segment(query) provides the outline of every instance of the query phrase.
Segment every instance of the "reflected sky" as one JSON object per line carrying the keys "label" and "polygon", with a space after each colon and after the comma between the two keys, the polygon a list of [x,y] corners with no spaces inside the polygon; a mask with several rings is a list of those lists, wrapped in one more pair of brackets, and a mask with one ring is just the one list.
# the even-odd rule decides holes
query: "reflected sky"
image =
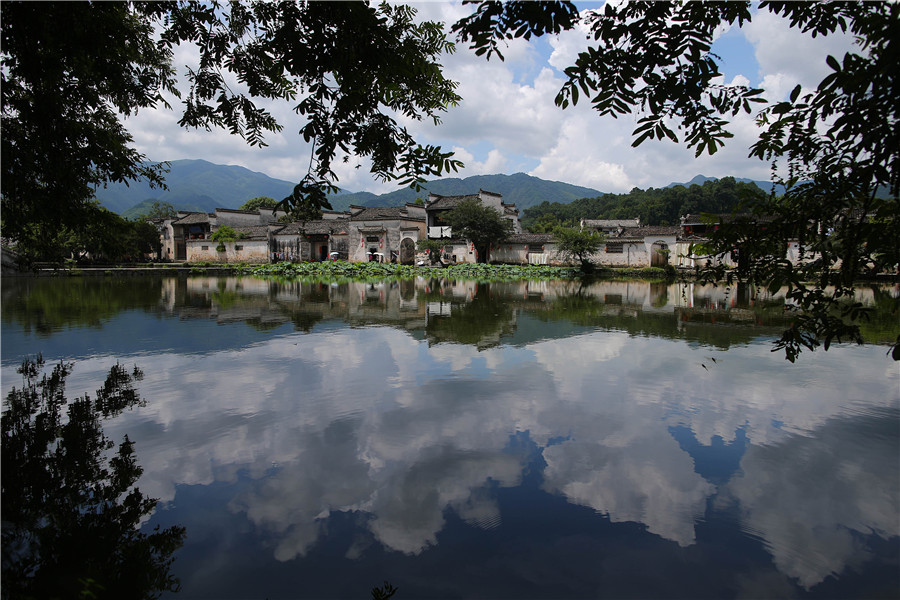
{"label": "reflected sky", "polygon": [[[162,502],[146,526],[180,523],[187,527],[187,540],[175,564],[186,597],[359,597],[387,578],[407,597],[649,597],[870,596],[897,589],[900,536],[900,374],[881,346],[843,346],[805,355],[794,365],[769,350],[776,330],[760,298],[736,302],[721,290],[684,290],[618,283],[586,291],[552,283],[491,285],[456,282],[305,287],[251,281],[160,283],[159,299],[108,313],[99,325],[60,321],[38,336],[3,306],[3,393],[16,384],[16,353],[40,346],[46,357],[76,359],[69,393],[94,390],[111,364],[136,362],[146,374],[140,388],[148,406],[124,414],[106,428],[113,440],[129,434],[144,469],[141,490]],[[479,307],[499,318],[471,317]]]}

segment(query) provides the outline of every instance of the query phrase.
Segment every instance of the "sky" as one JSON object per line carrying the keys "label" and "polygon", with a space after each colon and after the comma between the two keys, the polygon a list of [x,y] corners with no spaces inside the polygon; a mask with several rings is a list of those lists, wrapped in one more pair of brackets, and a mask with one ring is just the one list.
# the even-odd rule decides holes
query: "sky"
{"label": "sky", "polygon": [[[759,134],[752,115],[742,114],[733,119],[730,130],[734,135],[715,155],[694,158],[694,151],[669,141],[647,140],[637,148],[630,147],[639,114],[602,118],[584,101],[563,111],[553,102],[564,81],[563,71],[586,46],[585,30],[580,28],[555,36],[510,42],[504,51],[505,61],[477,57],[465,45],[457,44],[457,51],[442,60],[445,76],[459,83],[460,104],[443,114],[441,125],[399,119],[421,144],[434,144],[453,151],[466,167],[448,177],[524,173],[545,179],[589,187],[605,192],[622,193],[638,187],[643,189],[688,181],[699,174],[711,177],[735,176],[769,181],[771,165],[746,155]],[[849,34],[814,38],[790,29],[785,20],[762,11],[750,23],[719,32],[712,50],[721,57],[723,83],[763,87],[769,101],[783,100],[798,83],[809,91],[829,72],[824,59],[830,54],[840,58],[854,47]],[[288,103],[267,105],[285,129],[281,133],[266,135],[267,148],[255,148],[225,131],[186,130],[178,126],[178,100],[170,100],[176,110],[145,110],[125,120],[137,148],[151,160],[203,159],[218,164],[237,165],[294,183],[305,176],[311,151],[298,134],[301,124]],[[352,192],[367,191],[379,194],[397,190],[397,184],[380,182],[367,173],[365,160],[334,164],[340,188]],[[473,10],[459,1],[410,2],[418,10],[418,18],[451,24]],[[188,49],[176,51],[175,65],[192,63]],[[604,2],[578,2],[579,10],[601,9]]]}

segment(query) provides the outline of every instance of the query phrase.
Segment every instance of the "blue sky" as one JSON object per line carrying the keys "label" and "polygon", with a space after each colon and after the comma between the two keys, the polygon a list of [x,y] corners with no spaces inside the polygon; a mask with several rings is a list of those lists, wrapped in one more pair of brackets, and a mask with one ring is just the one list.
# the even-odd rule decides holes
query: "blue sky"
{"label": "blue sky", "polygon": [[[442,125],[404,121],[421,143],[437,144],[454,151],[467,166],[457,176],[523,172],[542,178],[591,187],[604,192],[625,192],[633,188],[663,187],[674,181],[686,182],[698,174],[717,177],[730,175],[769,180],[770,165],[746,156],[758,133],[752,115],[738,115],[730,129],[734,136],[716,155],[695,158],[693,152],[669,141],[648,141],[636,149],[630,147],[637,114],[618,119],[600,118],[586,102],[562,111],[553,102],[563,82],[562,71],[586,45],[585,31],[574,31],[530,41],[515,40],[505,49],[506,61],[485,60],[463,46],[443,61],[446,76],[458,82],[463,101],[445,114]],[[739,83],[765,87],[768,100],[779,100],[797,84],[812,89],[827,72],[826,55],[841,56],[853,47],[850,36],[808,37],[790,29],[783,20],[766,12],[756,15],[748,25],[722,32],[712,48],[722,59],[720,67],[725,84]],[[138,148],[152,160],[198,158],[217,163],[239,165],[284,180],[299,181],[305,173],[310,150],[296,133],[300,126],[289,105],[271,105],[271,110],[285,127],[281,134],[267,136],[268,148],[252,148],[225,131],[184,131],[177,126],[178,113],[163,110],[145,111],[126,121]],[[353,161],[337,167],[339,186],[350,191],[389,192],[397,186],[376,181],[366,171],[366,161]],[[421,18],[452,23],[472,10],[457,1],[413,2]],[[178,54],[174,64],[190,63],[190,55]],[[602,7],[602,2],[577,3],[583,9]]]}

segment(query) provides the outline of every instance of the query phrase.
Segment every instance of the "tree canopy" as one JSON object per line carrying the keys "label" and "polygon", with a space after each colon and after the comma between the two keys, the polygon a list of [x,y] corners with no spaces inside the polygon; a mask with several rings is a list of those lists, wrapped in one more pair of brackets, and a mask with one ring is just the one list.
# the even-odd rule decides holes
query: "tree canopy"
{"label": "tree canopy", "polygon": [[279,201],[267,196],[259,196],[246,201],[246,202],[239,207],[239,210],[246,211],[252,211],[264,208],[273,209],[278,205]]}
{"label": "tree canopy", "polygon": [[[848,32],[857,38],[857,51],[825,59],[831,71],[814,90],[794,89],[787,99],[772,99],[755,116],[761,131],[749,154],[771,163],[773,180],[788,189],[782,197],[754,198],[738,207],[755,215],[753,219],[736,219],[718,231],[705,250],[718,257],[740,247],[743,259],[735,272],[713,262],[700,275],[715,279],[738,277],[776,289],[787,285],[787,296],[797,308],[796,320],[777,345],[793,361],[801,350],[843,339],[861,341],[859,319],[866,315],[855,302],[847,302],[860,275],[896,271],[900,262],[900,109],[898,98],[900,5],[896,3],[864,2],[762,2],[756,7],[786,19],[792,28],[814,36]],[[731,135],[728,121],[742,111],[752,113],[754,103],[762,103],[763,90],[722,83],[718,57],[711,51],[714,33],[719,27],[745,24],[753,19],[751,2],[648,2],[606,3],[601,10],[578,14],[572,2],[545,2],[539,10],[525,3],[476,1],[476,12],[454,24],[454,31],[479,54],[503,56],[498,49],[503,41],[571,29],[582,20],[589,30],[589,45],[564,72],[566,80],[555,101],[563,109],[586,98],[601,115],[639,114],[633,146],[650,139],[668,139],[694,149],[697,155],[716,152]],[[783,251],[787,239],[798,239],[807,260],[797,266],[786,260]],[[773,223],[760,227],[760,217],[776,217]],[[900,360],[900,338],[892,352]]]}
{"label": "tree canopy", "polygon": [[186,532],[180,525],[143,534],[138,526],[155,508],[157,501],[142,494],[136,484],[142,472],[135,455],[134,444],[127,436],[117,445],[103,431],[103,421],[145,403],[133,386],[144,375],[136,366],[131,372],[118,364],[112,367],[104,384],[93,399],[86,395],[68,401],[64,385],[74,365],[60,362],[49,375],[43,374],[44,360],[25,360],[18,371],[23,377],[23,385],[8,392],[2,418],[3,559],[2,569],[4,597],[37,598],[157,598],[162,591],[176,592],[181,585],[170,572],[173,552],[181,546]]}
{"label": "tree canopy", "polygon": [[[284,128],[262,104],[271,100],[289,102],[299,118],[295,129],[312,147],[308,173],[283,202],[289,208],[302,204],[330,208],[325,193],[334,190],[333,162],[353,155],[370,159],[372,174],[383,180],[413,184],[461,165],[439,147],[419,144],[397,119],[440,120],[440,113],[458,102],[455,83],[444,78],[438,59],[442,53],[454,51],[439,22],[413,22],[414,10],[408,6],[354,2],[230,2],[223,4],[181,0],[177,2],[53,3],[5,2],[0,5],[2,40],[2,177],[0,187],[4,236],[16,239],[27,226],[81,226],[90,215],[85,209],[99,185],[142,178],[157,186],[164,183],[165,164],[145,163],[122,120],[141,109],[168,105],[166,98],[179,98],[182,104],[179,124],[187,128],[223,128],[256,146],[265,145],[265,134]],[[180,90],[172,59],[177,45],[193,46],[198,60],[186,68],[187,90]]]}
{"label": "tree canopy", "polygon": [[160,243],[159,230],[152,224],[142,219],[128,220],[93,201],[83,208],[84,216],[77,225],[61,224],[53,228],[45,228],[42,223],[27,224],[19,234],[17,248],[19,259],[25,263],[46,262],[61,264],[68,259],[81,263],[92,262],[110,263],[145,260],[147,254],[158,254]]}
{"label": "tree canopy", "polygon": [[466,198],[460,202],[452,209],[442,215],[443,220],[451,227],[453,237],[468,240],[475,245],[478,261],[483,262],[487,260],[489,248],[492,244],[504,241],[507,237],[513,233],[513,224],[492,207],[483,204],[479,198]]}
{"label": "tree canopy", "polygon": [[554,231],[554,235],[557,241],[557,248],[560,254],[567,260],[575,259],[579,261],[581,270],[585,273],[593,272],[593,265],[590,260],[592,255],[596,253],[605,241],[605,236],[599,232],[573,228],[557,227]]}
{"label": "tree canopy", "polygon": [[628,219],[639,218],[643,225],[678,225],[681,217],[688,214],[711,213],[729,213],[745,203],[766,198],[766,193],[753,183],[736,181],[733,177],[726,177],[719,180],[708,180],[701,185],[679,186],[643,190],[636,187],[626,194],[606,194],[600,197],[579,199],[570,203],[546,202],[523,211],[522,226],[535,233],[550,233],[557,225],[574,226],[582,219]]}
{"label": "tree canopy", "polygon": [[142,219],[174,219],[177,215],[177,211],[171,203],[157,200],[152,203],[147,212],[147,213],[141,216]]}

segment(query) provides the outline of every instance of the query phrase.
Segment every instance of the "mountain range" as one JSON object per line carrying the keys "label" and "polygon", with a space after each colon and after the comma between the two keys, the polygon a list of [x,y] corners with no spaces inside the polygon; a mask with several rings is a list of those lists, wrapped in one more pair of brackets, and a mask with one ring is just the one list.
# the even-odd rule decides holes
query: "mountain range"
{"label": "mountain range", "polygon": [[[276,179],[240,166],[215,164],[202,160],[170,160],[170,168],[166,178],[167,189],[154,189],[142,182],[110,184],[97,190],[96,197],[103,206],[126,217],[134,217],[146,211],[154,201],[168,202],[180,210],[211,212],[218,208],[236,209],[249,199],[259,196],[267,196],[280,200],[292,192],[295,183]],[[343,191],[328,197],[335,210],[346,210],[350,205],[369,206],[396,206],[415,201],[418,196],[426,200],[429,192],[442,195],[460,195],[477,193],[481,189],[501,194],[505,202],[515,204],[521,211],[545,202],[569,203],[580,198],[591,198],[604,195],[603,191],[562,182],[545,180],[522,173],[510,175],[481,175],[464,178],[446,178],[427,182],[421,191],[405,188],[379,195],[367,192],[354,193]],[[672,183],[668,186],[700,184],[715,178],[698,175],[686,183]],[[771,187],[771,182],[737,179],[741,181],[752,182],[768,192]]]}

